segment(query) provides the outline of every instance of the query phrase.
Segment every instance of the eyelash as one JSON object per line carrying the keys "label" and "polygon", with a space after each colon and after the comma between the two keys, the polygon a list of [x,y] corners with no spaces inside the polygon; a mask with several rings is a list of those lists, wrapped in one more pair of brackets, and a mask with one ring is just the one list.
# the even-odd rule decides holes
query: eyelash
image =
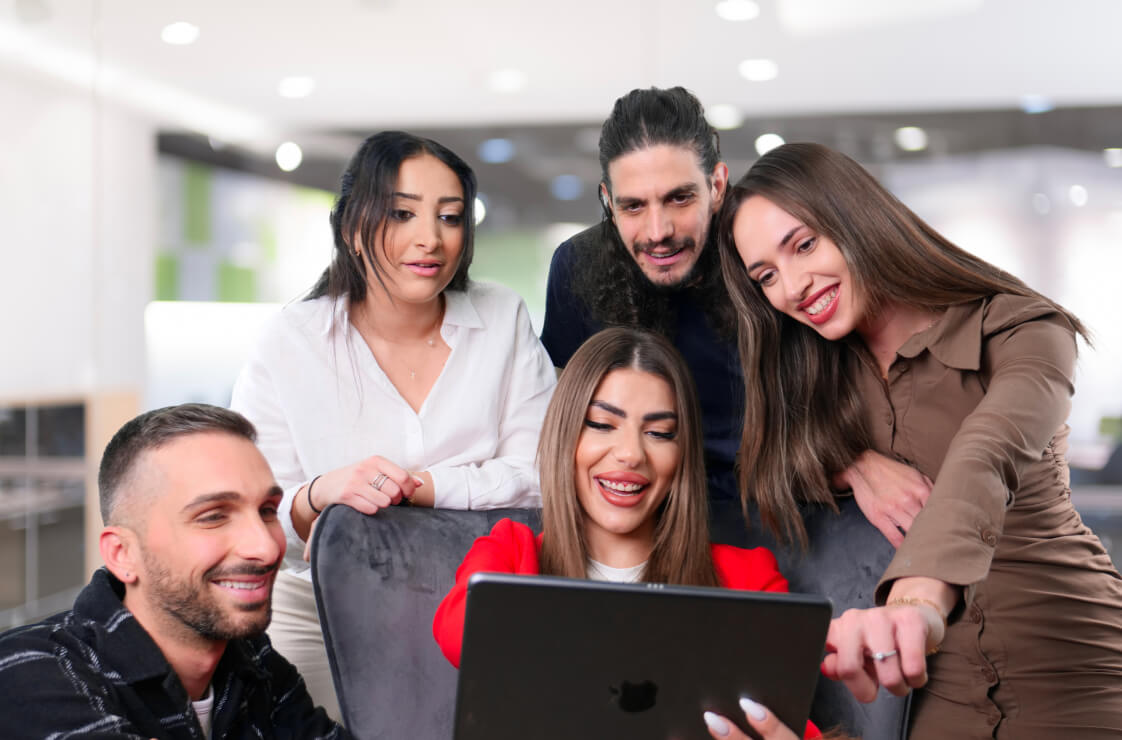
{"label": "eyelash", "polygon": [[[609,431],[614,429],[613,425],[594,421],[587,419],[584,422],[586,427],[598,431]],[[674,440],[677,435],[677,430],[665,432],[657,431],[651,431],[645,432],[649,435],[660,440]]]}
{"label": "eyelash", "polygon": [[[795,247],[794,251],[798,254],[806,254],[812,252],[816,245],[817,236],[812,236],[798,243]],[[760,274],[754,281],[760,286],[763,287],[770,285],[775,274],[774,270],[769,270]]]}

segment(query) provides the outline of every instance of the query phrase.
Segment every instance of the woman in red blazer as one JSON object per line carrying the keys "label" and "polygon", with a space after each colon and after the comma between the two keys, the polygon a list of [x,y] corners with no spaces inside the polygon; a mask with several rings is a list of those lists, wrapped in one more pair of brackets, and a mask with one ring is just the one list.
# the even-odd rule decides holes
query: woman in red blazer
{"label": "woman in red blazer", "polygon": [[[698,402],[686,364],[667,341],[651,333],[615,327],[594,335],[575,353],[562,374],[545,417],[537,455],[541,479],[543,533],[537,536],[525,525],[506,519],[497,523],[489,535],[476,540],[457,572],[456,584],[442,602],[434,618],[434,636],[451,663],[459,665],[468,579],[480,571],[525,574],[544,574],[625,582],[652,582],[785,592],[788,588],[772,553],[764,548],[746,549],[708,543],[707,501]],[[748,723],[766,738],[780,740],[797,738],[763,707],[748,700],[742,703]],[[707,712],[703,718],[714,738],[735,740],[746,736],[730,720]],[[820,737],[818,729],[808,722],[805,738]]]}

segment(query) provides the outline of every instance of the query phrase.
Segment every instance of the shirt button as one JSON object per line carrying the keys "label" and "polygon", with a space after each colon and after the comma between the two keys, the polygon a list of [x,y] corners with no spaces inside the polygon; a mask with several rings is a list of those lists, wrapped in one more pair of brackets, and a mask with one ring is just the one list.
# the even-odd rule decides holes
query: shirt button
{"label": "shirt button", "polygon": [[970,607],[968,617],[970,622],[975,623],[980,623],[982,620],[982,611],[979,606],[975,604]]}
{"label": "shirt button", "polygon": [[997,677],[996,673],[992,668],[987,666],[982,671],[982,675],[984,679],[987,683],[994,683],[997,681]]}
{"label": "shirt button", "polygon": [[987,528],[982,531],[981,536],[983,541],[989,546],[994,547],[997,543],[997,536],[993,530]]}

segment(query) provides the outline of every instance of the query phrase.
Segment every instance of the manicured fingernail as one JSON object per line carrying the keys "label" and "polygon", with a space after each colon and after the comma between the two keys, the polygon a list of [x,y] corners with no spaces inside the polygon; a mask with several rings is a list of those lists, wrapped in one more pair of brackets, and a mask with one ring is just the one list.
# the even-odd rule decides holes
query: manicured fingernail
{"label": "manicured fingernail", "polygon": [[710,711],[703,712],[703,719],[710,730],[721,736],[728,736],[730,729],[729,724],[720,716]]}
{"label": "manicured fingernail", "polygon": [[762,705],[757,703],[746,697],[741,697],[739,703],[742,710],[750,717],[758,721],[765,719],[767,715],[767,711]]}
{"label": "manicured fingernail", "polygon": [[419,487],[424,485],[424,483],[423,479],[422,479],[417,476],[413,476],[413,481],[415,485]]}

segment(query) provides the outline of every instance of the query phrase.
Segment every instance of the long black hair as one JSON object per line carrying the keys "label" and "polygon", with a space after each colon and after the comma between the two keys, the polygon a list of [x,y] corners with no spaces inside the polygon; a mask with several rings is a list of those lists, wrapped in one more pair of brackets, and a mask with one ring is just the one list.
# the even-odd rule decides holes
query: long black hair
{"label": "long black hair", "polygon": [[325,296],[338,297],[346,295],[353,305],[363,301],[369,286],[363,263],[354,246],[356,236],[377,281],[384,281],[373,252],[379,227],[383,236],[388,225],[386,217],[392,206],[394,189],[401,164],[407,159],[425,154],[433,156],[450,168],[457,177],[463,190],[465,234],[458,269],[446,289],[464,290],[467,284],[469,267],[473,257],[474,209],[477,187],[474,172],[464,160],[438,142],[401,131],[384,131],[368,137],[351,159],[341,178],[340,190],[330,216],[335,248],[334,256],[307,296],[308,300]]}

